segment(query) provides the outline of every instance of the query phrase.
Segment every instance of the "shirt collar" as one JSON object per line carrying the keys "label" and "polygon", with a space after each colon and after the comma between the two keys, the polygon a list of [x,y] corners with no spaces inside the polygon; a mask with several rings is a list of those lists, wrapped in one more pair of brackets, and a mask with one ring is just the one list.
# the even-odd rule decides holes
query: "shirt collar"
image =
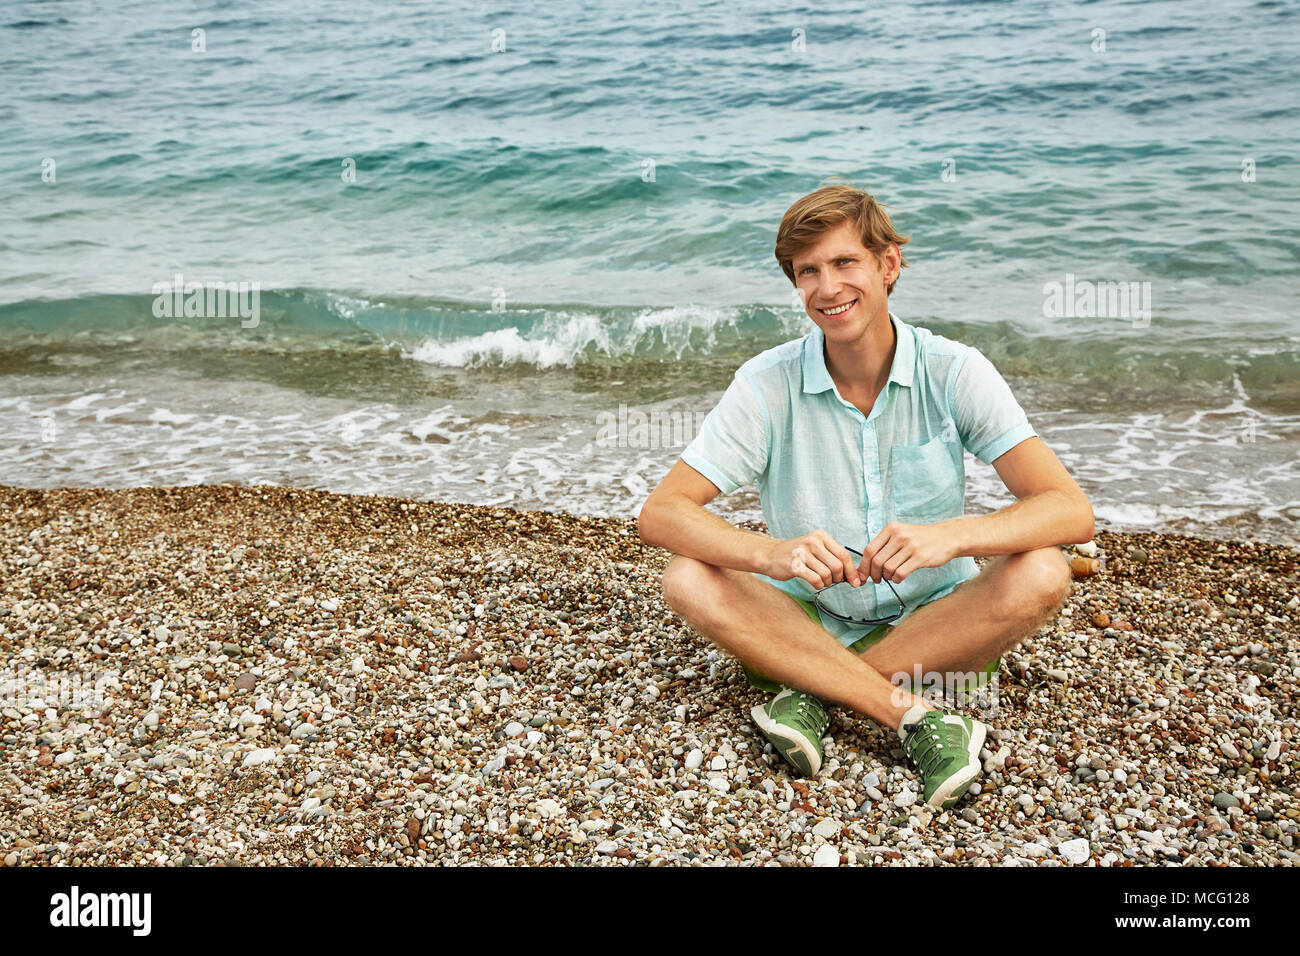
{"label": "shirt collar", "polygon": [[[817,393],[833,388],[833,381],[825,365],[824,334],[820,327],[815,327],[805,338],[802,360],[803,388],[804,393]],[[889,380],[908,387],[912,387],[915,361],[915,348],[912,327],[900,321],[892,312],[888,314],[895,331],[896,343]]]}

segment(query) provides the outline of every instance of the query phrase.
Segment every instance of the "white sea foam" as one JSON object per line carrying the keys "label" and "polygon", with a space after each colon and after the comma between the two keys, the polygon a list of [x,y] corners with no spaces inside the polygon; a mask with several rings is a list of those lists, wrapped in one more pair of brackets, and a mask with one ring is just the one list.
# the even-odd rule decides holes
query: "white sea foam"
{"label": "white sea foam", "polygon": [[[140,486],[232,481],[318,487],[341,492],[396,495],[588,514],[634,515],[680,453],[678,446],[631,450],[599,443],[596,406],[582,407],[576,397],[519,411],[498,394],[499,384],[467,378],[466,392],[436,406],[315,396],[307,403],[296,390],[252,382],[207,382],[203,393],[188,392],[183,381],[152,372],[83,394],[60,391],[0,398],[0,427],[9,438],[8,453],[0,463],[0,482],[22,486]],[[1233,402],[1202,410],[1139,411],[1104,422],[1083,411],[1030,413],[1037,431],[1091,496],[1100,527],[1253,535],[1276,540],[1300,520],[1300,463],[1290,451],[1300,439],[1300,416],[1274,415]],[[992,468],[967,455],[968,512],[978,514],[1008,506],[1014,500]],[[712,508],[732,521],[762,517],[752,488],[719,499]],[[710,407],[716,394],[691,399],[699,407]]]}
{"label": "white sea foam", "polygon": [[468,367],[485,364],[504,364],[520,362],[546,367],[571,364],[580,348],[575,348],[573,344],[547,340],[532,340],[523,338],[517,328],[511,327],[451,341],[429,340],[414,348],[409,355],[415,360],[441,366]]}

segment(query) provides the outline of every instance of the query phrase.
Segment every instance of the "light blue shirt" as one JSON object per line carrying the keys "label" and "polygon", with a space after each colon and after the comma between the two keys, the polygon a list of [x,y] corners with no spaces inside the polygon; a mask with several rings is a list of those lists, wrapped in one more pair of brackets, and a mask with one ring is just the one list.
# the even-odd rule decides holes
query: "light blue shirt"
{"label": "light blue shirt", "polygon": [[[896,343],[889,379],[867,416],[841,397],[825,365],[823,332],[817,326],[805,336],[770,349],[745,362],[680,458],[727,494],[756,481],[770,535],[783,540],[823,528],[839,543],[861,550],[891,521],[928,525],[964,514],[965,482],[963,448],[987,464],[1035,433],[1007,384],[981,351],[903,322],[890,312]],[[894,586],[910,614],[916,607],[942,596],[979,572],[973,557],[960,556],[939,567],[916,569]],[[857,619],[877,619],[897,612],[899,604],[888,584],[868,581],[857,589],[843,583],[823,592],[822,605]],[[846,646],[869,630],[822,616],[823,626]],[[787,593],[812,602],[815,590],[800,578],[782,581],[757,575]]]}

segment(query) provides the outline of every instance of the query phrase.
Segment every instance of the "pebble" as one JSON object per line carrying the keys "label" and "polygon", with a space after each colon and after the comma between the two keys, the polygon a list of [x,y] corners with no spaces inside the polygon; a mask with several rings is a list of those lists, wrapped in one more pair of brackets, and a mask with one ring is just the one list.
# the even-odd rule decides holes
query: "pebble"
{"label": "pebble", "polygon": [[828,840],[838,835],[842,828],[840,823],[833,819],[827,818],[820,821],[814,826],[812,831],[815,835]]}
{"label": "pebble", "polygon": [[[982,759],[987,776],[949,813],[919,806],[915,771],[890,735],[847,714],[816,779],[796,777],[753,727],[738,664],[697,636],[664,604],[659,577],[667,554],[639,542],[633,521],[273,488],[189,487],[122,491],[0,490],[4,546],[26,557],[26,534],[41,528],[42,573],[13,562],[0,584],[0,643],[86,673],[108,662],[119,681],[112,708],[93,716],[0,702],[4,752],[31,755],[0,814],[4,860],[48,862],[49,850],[17,834],[70,834],[60,862],[115,866],[225,862],[246,866],[329,865],[755,865],[882,861],[914,865],[1070,865],[1064,846],[1082,839],[1099,863],[1273,865],[1293,862],[1297,718],[1286,705],[1300,693],[1300,657],[1291,639],[1296,552],[1268,545],[1098,531],[1096,555],[1128,555],[1075,582],[1061,616],[1004,656],[1000,706]],[[183,567],[191,584],[158,592],[147,581]],[[92,607],[65,586],[73,575],[98,591]],[[275,540],[274,550],[233,536],[249,526]],[[221,569],[238,544],[247,549],[232,582]],[[1098,611],[1111,618],[1106,641],[1088,625]],[[191,572],[196,548],[210,557],[206,579]],[[218,621],[243,620],[238,644]],[[102,561],[87,563],[84,541],[94,539]],[[1144,567],[1130,557],[1139,541],[1151,557]],[[327,600],[359,613],[332,616]],[[1210,808],[1219,792],[1239,805]],[[399,531],[418,521],[419,541]]]}
{"label": "pebble", "polygon": [[276,751],[268,748],[262,748],[250,751],[244,758],[242,764],[243,767],[252,767],[273,761],[276,756]]}
{"label": "pebble", "polygon": [[1240,807],[1240,802],[1237,797],[1229,793],[1223,792],[1216,792],[1213,798],[1213,804],[1217,809],[1225,810]]}
{"label": "pebble", "polygon": [[840,863],[840,855],[838,849],[830,844],[823,844],[818,847],[813,856],[813,867],[838,867]]}
{"label": "pebble", "polygon": [[898,793],[894,796],[893,801],[894,805],[901,808],[907,807],[913,805],[916,801],[917,795],[914,790],[905,787]]}
{"label": "pebble", "polygon": [[1057,847],[1059,854],[1072,864],[1078,865],[1087,861],[1091,855],[1091,851],[1088,840],[1081,838],[1077,838],[1062,843]]}

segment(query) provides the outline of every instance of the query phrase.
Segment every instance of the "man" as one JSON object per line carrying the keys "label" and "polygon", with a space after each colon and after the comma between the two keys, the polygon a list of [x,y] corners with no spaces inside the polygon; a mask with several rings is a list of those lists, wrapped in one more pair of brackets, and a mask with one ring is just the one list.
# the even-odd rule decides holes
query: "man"
{"label": "man", "polygon": [[[741,661],[751,682],[780,692],[751,713],[764,734],[798,771],[813,776],[820,770],[828,702],[840,703],[896,730],[921,777],[925,802],[936,809],[953,807],[980,773],[985,724],[935,706],[902,685],[914,675],[968,673],[995,666],[1001,654],[1057,615],[1072,580],[1060,544],[1090,541],[1095,521],[1089,500],[1033,430],[1004,380],[980,351],[902,322],[889,312],[888,301],[903,265],[901,236],[874,197],[847,185],[821,188],[793,203],[780,224],[774,253],[816,327],[804,337],[769,350],[744,363],[693,441],[644,505],[638,521],[641,539],[674,552],[662,580],[666,600],[694,629]],[[1018,502],[986,516],[964,516],[964,449],[992,465]],[[704,508],[710,499],[757,481],[770,537],[736,528]],[[907,610],[890,630],[850,622],[886,620],[902,603]],[[992,557],[980,571],[973,557]],[[859,561],[845,545],[862,549]]]}

